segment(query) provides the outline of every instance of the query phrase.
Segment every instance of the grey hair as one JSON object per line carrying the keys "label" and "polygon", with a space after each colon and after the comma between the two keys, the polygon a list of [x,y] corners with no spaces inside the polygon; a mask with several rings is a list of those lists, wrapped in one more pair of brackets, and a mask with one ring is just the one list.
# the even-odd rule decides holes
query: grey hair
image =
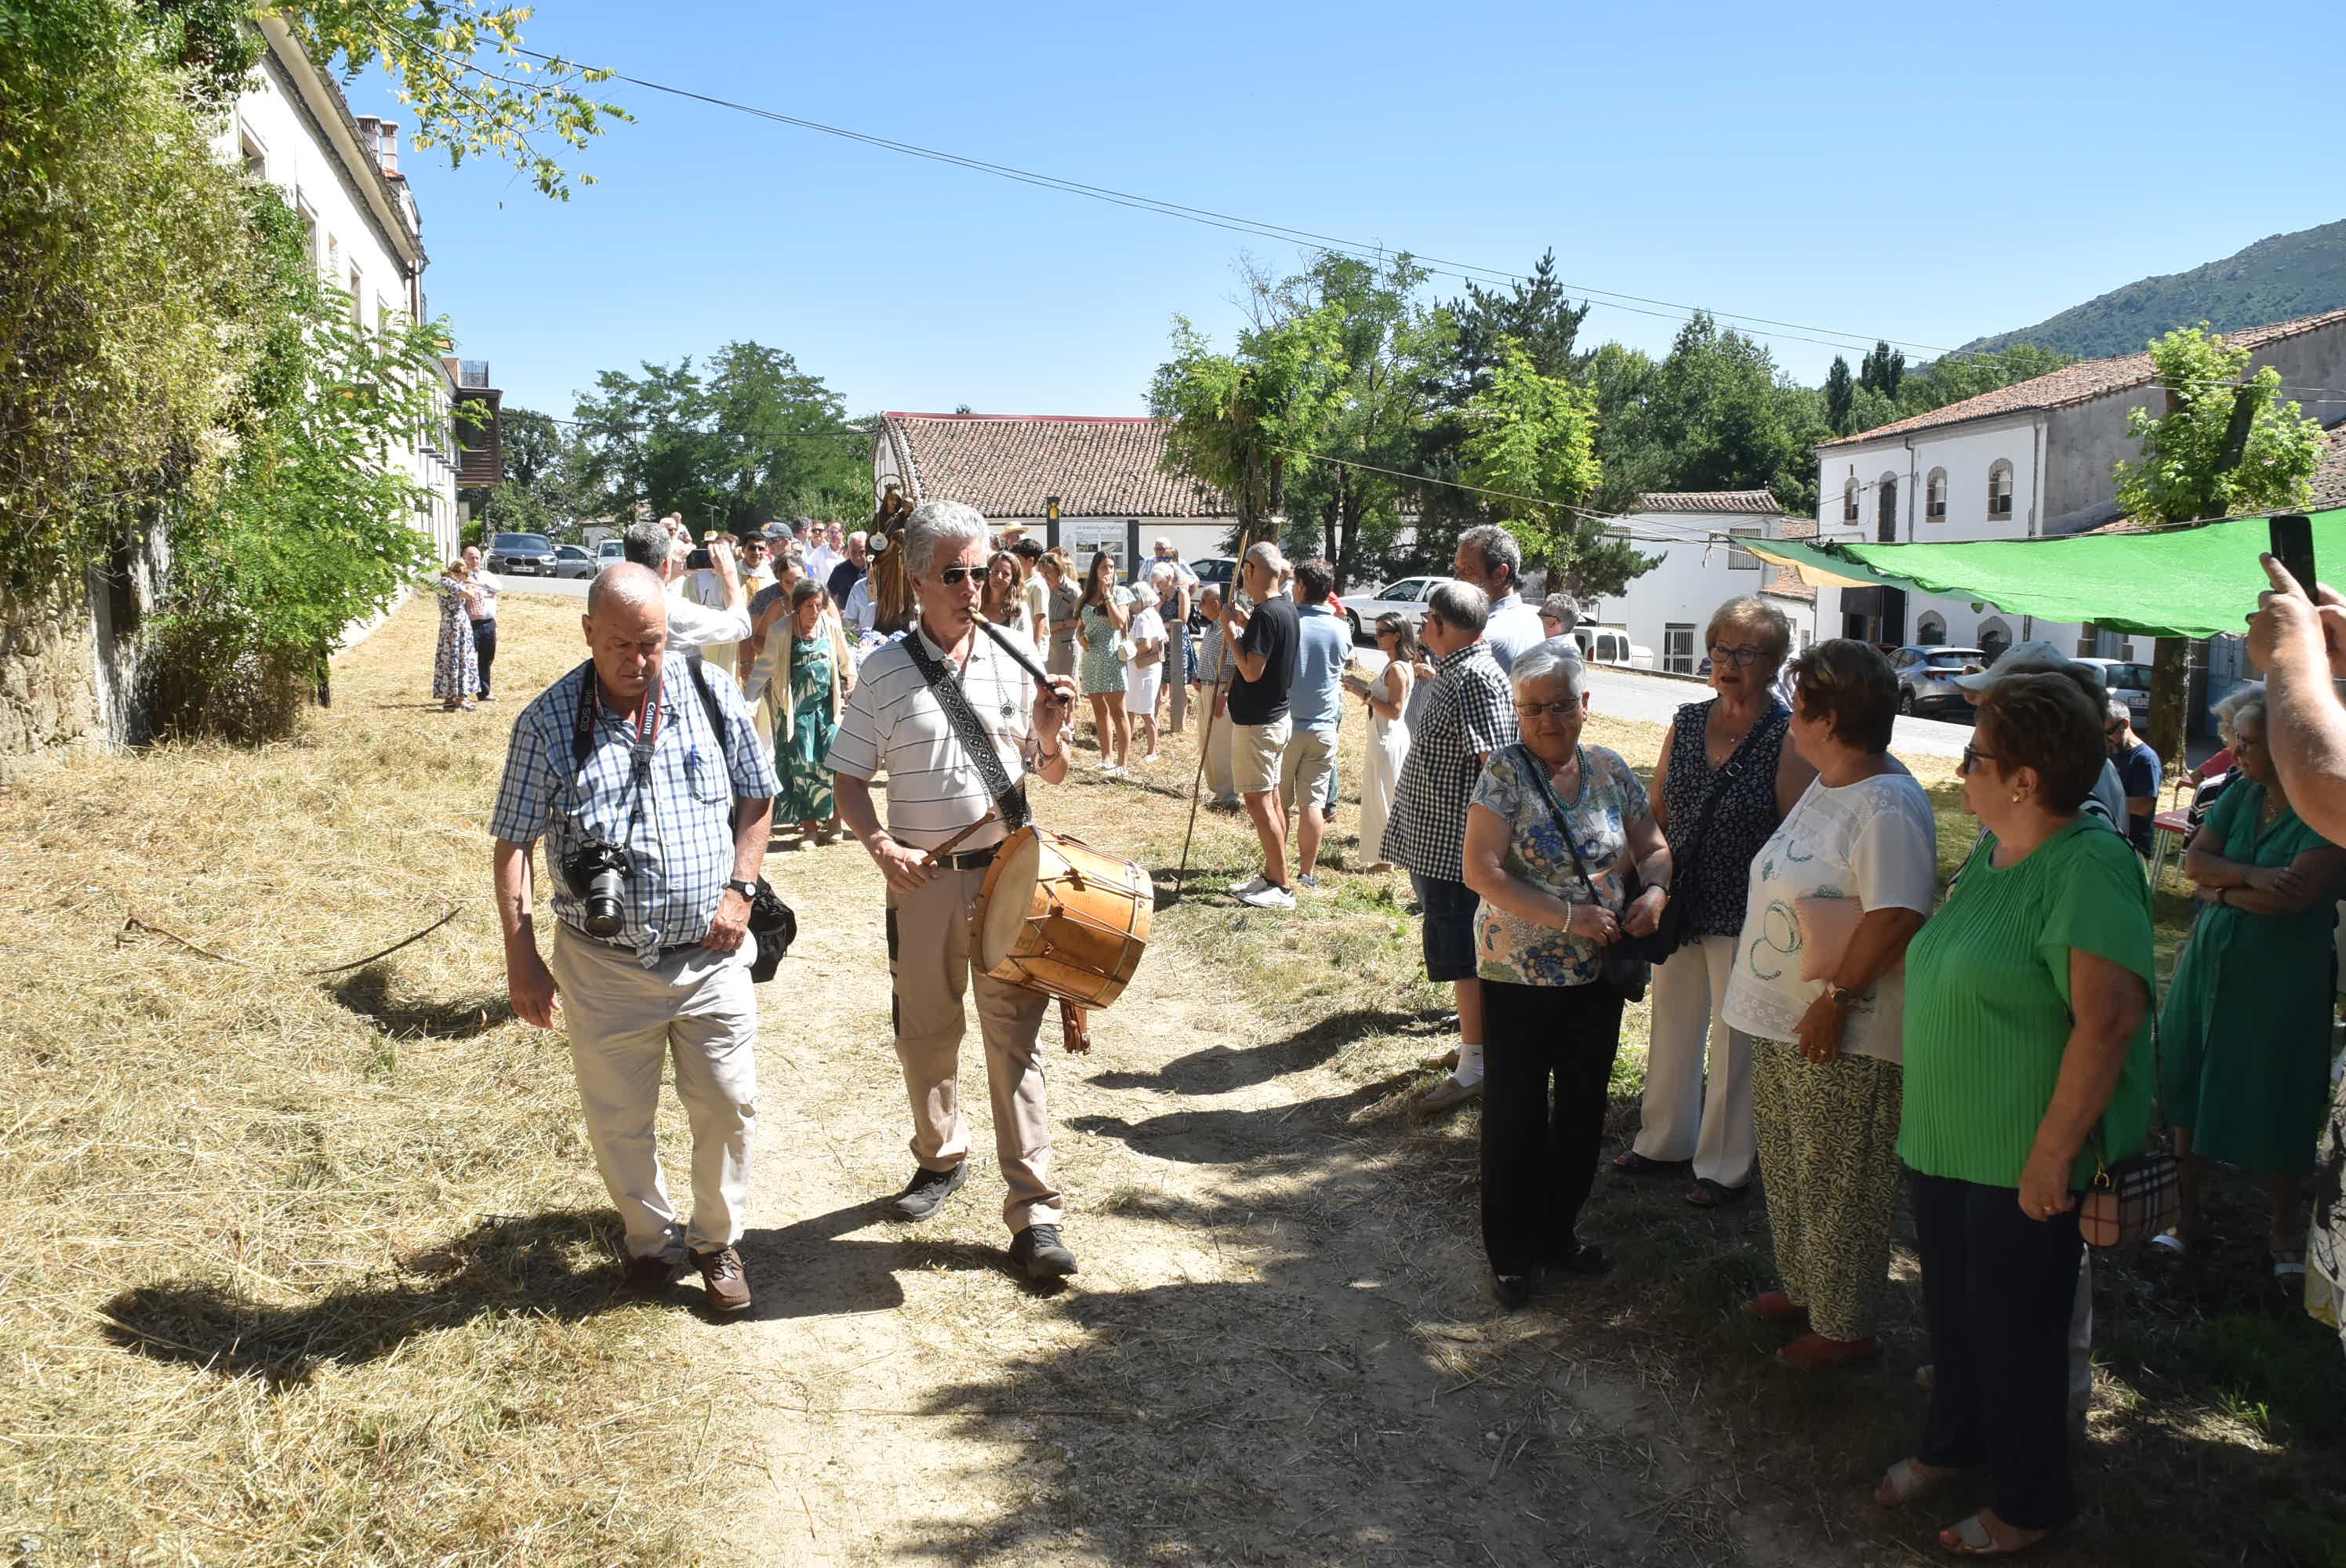
{"label": "grey hair", "polygon": [[616,563],[602,569],[590,585],[586,596],[586,614],[590,619],[618,604],[638,607],[654,603],[665,607],[666,584],[657,571],[631,561]]}
{"label": "grey hair", "polygon": [[1504,565],[1508,573],[1507,586],[1514,587],[1520,580],[1522,555],[1519,545],[1504,528],[1495,524],[1482,524],[1466,530],[1460,536],[1460,545],[1473,549],[1489,571]]}
{"label": "grey hair", "polygon": [[2109,697],[2106,707],[2106,720],[2124,721],[2131,726],[2131,709],[2124,699],[2114,695]]}
{"label": "grey hair", "polygon": [[1266,540],[1258,542],[1248,550],[1245,559],[1276,575],[1289,570],[1289,565],[1276,542]]}
{"label": "grey hair", "polygon": [[965,545],[973,541],[983,542],[987,538],[986,520],[975,508],[956,501],[940,500],[924,502],[911,514],[903,534],[907,570],[914,574],[926,575],[940,544]]}
{"label": "grey hair", "polygon": [[1427,595],[1427,608],[1453,629],[1479,637],[1488,624],[1490,599],[1483,590],[1471,584],[1454,579],[1439,585]]}
{"label": "grey hair", "polygon": [[2213,712],[2227,739],[2237,740],[2237,726],[2242,718],[2252,714],[2261,720],[2268,719],[2268,691],[2264,682],[2249,682],[2237,687],[2214,706]]}
{"label": "grey hair", "polygon": [[1567,637],[1545,639],[1518,654],[1509,672],[1514,690],[1520,694],[1527,685],[1558,676],[1565,677],[1571,695],[1576,698],[1586,695],[1587,668],[1576,645]]}
{"label": "grey hair", "polygon": [[658,572],[663,568],[669,553],[674,535],[663,521],[643,521],[629,525],[622,534],[623,555],[627,562]]}
{"label": "grey hair", "polygon": [[1152,584],[1158,581],[1173,581],[1177,575],[1177,570],[1171,563],[1167,561],[1159,561],[1153,565],[1148,575]]}
{"label": "grey hair", "polygon": [[794,612],[800,606],[809,600],[824,596],[825,591],[822,584],[811,577],[805,577],[793,585],[790,596],[790,609]]}
{"label": "grey hair", "polygon": [[1705,627],[1705,647],[1716,642],[1722,626],[1738,626],[1759,633],[1766,642],[1767,673],[1771,677],[1782,665],[1790,649],[1791,631],[1789,620],[1780,609],[1757,596],[1744,596],[1722,603]]}
{"label": "grey hair", "polygon": [[1135,610],[1153,608],[1161,601],[1150,580],[1144,578],[1134,581],[1128,590],[1133,599],[1133,606]]}

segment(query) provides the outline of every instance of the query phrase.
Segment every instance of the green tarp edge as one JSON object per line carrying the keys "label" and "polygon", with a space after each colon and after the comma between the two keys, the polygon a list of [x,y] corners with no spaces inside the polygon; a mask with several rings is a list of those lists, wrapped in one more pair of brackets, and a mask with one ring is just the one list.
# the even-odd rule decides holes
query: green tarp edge
{"label": "green tarp edge", "polygon": [[[2268,519],[2248,518],[2150,533],[2073,535],[2049,539],[1939,544],[1812,545],[1784,541],[1766,541],[1767,553],[1815,565],[1823,571],[1953,598],[1979,599],[2004,613],[2145,636],[2199,638],[2241,632],[2267,580],[2258,558],[2269,546]],[[2346,507],[2311,514],[2317,562],[2336,575],[2346,562]]]}

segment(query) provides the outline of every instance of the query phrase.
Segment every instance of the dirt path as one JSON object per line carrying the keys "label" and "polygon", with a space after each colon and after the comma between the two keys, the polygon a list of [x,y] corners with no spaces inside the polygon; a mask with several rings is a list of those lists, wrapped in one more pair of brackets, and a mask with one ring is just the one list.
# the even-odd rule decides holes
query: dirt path
{"label": "dirt path", "polygon": [[1659,1398],[1574,1357],[1538,1314],[1501,1318],[1490,1308],[1472,1227],[1456,1224],[1472,1168],[1413,1168],[1392,1125],[1359,1118],[1393,1086],[1350,1082],[1328,1067],[1346,1033],[1342,1017],[1294,1036],[1233,1006],[1209,967],[1160,942],[1125,1001],[1095,1019],[1096,1054],[1049,1061],[1068,1237],[1084,1268],[1065,1291],[1037,1294],[1008,1275],[980,1065],[964,1054],[964,1100],[976,1118],[971,1183],[937,1220],[913,1228],[880,1212],[911,1168],[901,1083],[889,1041],[878,879],[851,844],[777,858],[773,868],[807,920],[800,950],[765,994],[755,1227],[742,1247],[760,1295],[751,1322],[692,1327],[687,1342],[733,1371],[755,1513],[753,1561],[771,1563],[1258,1562],[1535,1563],[1791,1561],[1729,1533]]}

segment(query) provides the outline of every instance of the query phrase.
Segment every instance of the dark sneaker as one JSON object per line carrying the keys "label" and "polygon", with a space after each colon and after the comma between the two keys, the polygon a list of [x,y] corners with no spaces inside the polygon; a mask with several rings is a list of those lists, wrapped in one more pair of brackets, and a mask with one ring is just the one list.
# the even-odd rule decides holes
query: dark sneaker
{"label": "dark sneaker", "polygon": [[629,1289],[644,1292],[654,1292],[666,1289],[675,1279],[676,1267],[673,1258],[664,1254],[638,1256],[628,1259],[624,1269],[625,1283]]}
{"label": "dark sneaker", "polygon": [[749,1308],[752,1300],[743,1267],[735,1249],[730,1246],[711,1251],[695,1251],[688,1254],[691,1262],[702,1276],[709,1309],[721,1313],[734,1313]]}
{"label": "dark sneaker", "polygon": [[1054,1280],[1076,1274],[1079,1270],[1075,1254],[1063,1244],[1057,1226],[1037,1223],[1017,1232],[1009,1247],[1011,1259],[1022,1268],[1029,1279],[1039,1281]]}
{"label": "dark sneaker", "polygon": [[923,1167],[917,1168],[907,1186],[893,1202],[896,1217],[908,1221],[923,1221],[933,1217],[951,1195],[962,1188],[966,1179],[965,1165],[957,1165],[949,1171],[933,1171]]}

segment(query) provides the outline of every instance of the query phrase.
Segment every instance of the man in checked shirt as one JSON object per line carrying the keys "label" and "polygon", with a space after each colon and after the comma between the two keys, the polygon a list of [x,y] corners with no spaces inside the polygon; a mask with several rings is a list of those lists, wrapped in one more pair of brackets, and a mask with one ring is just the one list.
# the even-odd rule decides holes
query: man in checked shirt
{"label": "man in checked shirt", "polygon": [[[669,600],[659,575],[637,564],[607,567],[590,588],[584,626],[591,659],[558,680],[518,715],[492,821],[495,881],[513,1007],[521,1019],[544,1029],[566,1019],[591,1147],[625,1227],[630,1285],[663,1290],[687,1258],[701,1276],[709,1309],[732,1314],[751,1304],[739,1253],[757,1094],[750,908],[768,841],[777,777],[729,675],[668,657]],[[688,1225],[678,1224],[658,1160],[654,1131],[663,1060],[670,1055],[692,1133],[693,1207]],[[617,932],[590,934],[591,910],[564,867],[587,841],[617,845],[625,863]],[[556,921],[550,958],[540,957],[533,921],[532,846],[543,836]]]}

